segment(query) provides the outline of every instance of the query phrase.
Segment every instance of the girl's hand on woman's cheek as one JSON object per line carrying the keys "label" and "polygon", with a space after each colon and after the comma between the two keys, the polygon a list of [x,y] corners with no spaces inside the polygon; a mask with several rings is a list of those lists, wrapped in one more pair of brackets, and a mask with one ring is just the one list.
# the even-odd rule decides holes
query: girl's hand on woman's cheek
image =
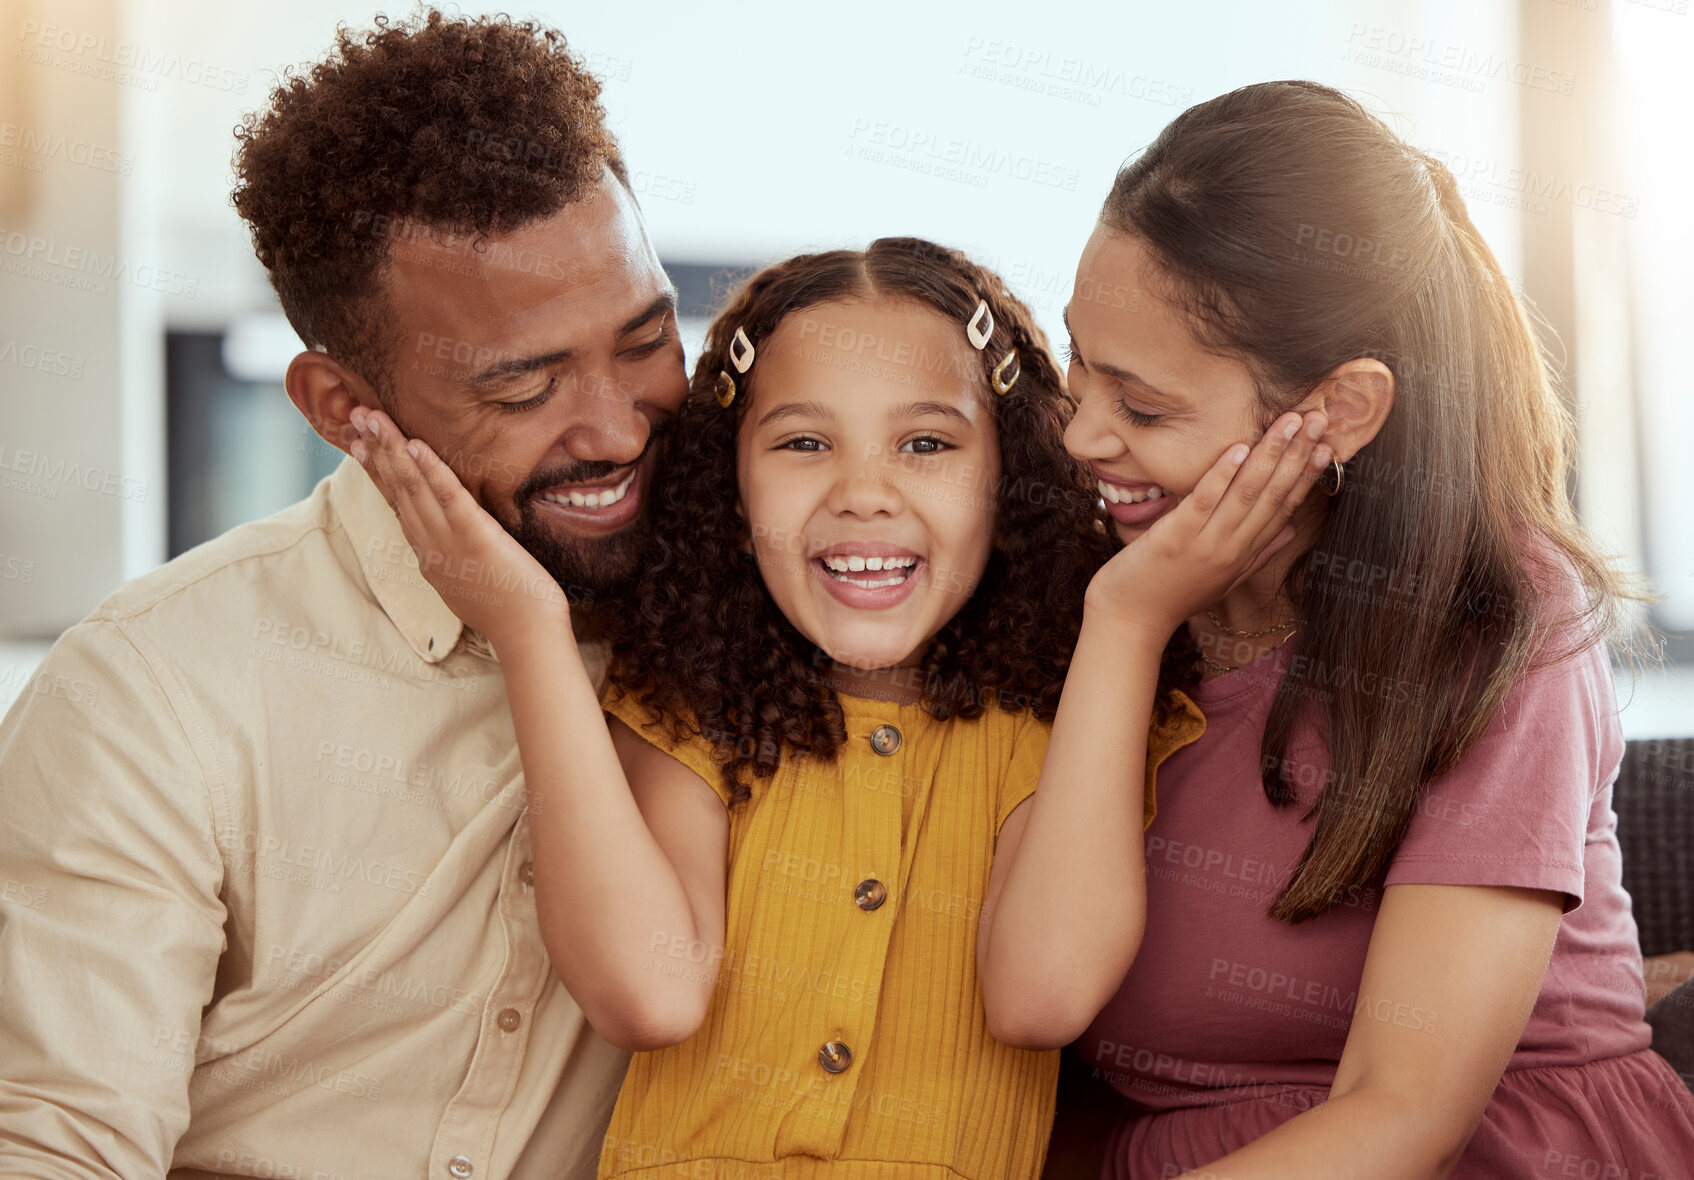
{"label": "girl's hand on woman's cheek", "polygon": [[538,621],[547,626],[569,618],[568,601],[556,581],[467,491],[450,468],[422,440],[406,440],[388,415],[361,407],[353,410],[353,423],[360,435],[351,448],[397,515],[406,538],[418,556],[420,571],[460,619],[489,638],[499,648],[502,637],[513,636]]}
{"label": "girl's hand on woman's cheek", "polygon": [[1330,462],[1330,449],[1318,441],[1328,423],[1320,411],[1301,416],[1291,413],[1281,416],[1250,451],[1244,443],[1231,446],[1180,503],[1153,522],[1144,535],[1128,544],[1096,573],[1087,592],[1087,610],[1108,613],[1167,637],[1190,616],[1217,601],[1233,586],[1256,571],[1294,535],[1289,520]]}

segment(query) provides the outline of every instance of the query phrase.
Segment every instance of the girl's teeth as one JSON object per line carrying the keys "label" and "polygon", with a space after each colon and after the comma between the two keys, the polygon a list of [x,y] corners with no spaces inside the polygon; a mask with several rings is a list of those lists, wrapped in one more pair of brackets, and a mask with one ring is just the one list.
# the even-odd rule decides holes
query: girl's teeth
{"label": "girl's teeth", "polygon": [[1147,500],[1157,499],[1170,494],[1167,490],[1157,486],[1140,489],[1126,489],[1102,480],[1097,480],[1097,486],[1102,498],[1111,503],[1138,503]]}
{"label": "girl's teeth", "polygon": [[[853,555],[833,555],[820,559],[828,571],[839,580],[846,581],[863,588],[877,588],[899,584],[909,577],[917,559],[913,557],[888,557]],[[854,573],[897,571],[895,576],[881,579],[869,579],[847,576]]]}

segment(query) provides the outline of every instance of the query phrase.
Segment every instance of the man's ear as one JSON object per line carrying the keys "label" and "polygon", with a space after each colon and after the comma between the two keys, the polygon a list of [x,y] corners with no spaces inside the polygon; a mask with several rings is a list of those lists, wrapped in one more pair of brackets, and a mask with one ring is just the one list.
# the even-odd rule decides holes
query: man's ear
{"label": "man's ear", "polygon": [[1396,391],[1394,375],[1381,361],[1371,358],[1357,358],[1337,366],[1297,408],[1302,412],[1322,409],[1328,421],[1323,439],[1342,463],[1347,462],[1379,433],[1393,406]]}
{"label": "man's ear", "polygon": [[356,406],[382,410],[381,401],[367,383],[324,352],[306,351],[297,354],[289,364],[283,381],[289,397],[318,434],[332,446],[348,454],[356,433],[350,424],[350,412]]}

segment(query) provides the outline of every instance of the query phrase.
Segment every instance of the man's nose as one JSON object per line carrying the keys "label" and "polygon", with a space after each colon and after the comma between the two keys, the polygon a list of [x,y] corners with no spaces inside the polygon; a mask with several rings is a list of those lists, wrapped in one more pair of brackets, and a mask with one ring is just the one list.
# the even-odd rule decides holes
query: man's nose
{"label": "man's nose", "polygon": [[570,459],[626,465],[638,458],[646,446],[651,432],[651,422],[639,411],[634,394],[610,374],[586,372],[573,375],[568,396],[561,399],[565,416],[559,440]]}

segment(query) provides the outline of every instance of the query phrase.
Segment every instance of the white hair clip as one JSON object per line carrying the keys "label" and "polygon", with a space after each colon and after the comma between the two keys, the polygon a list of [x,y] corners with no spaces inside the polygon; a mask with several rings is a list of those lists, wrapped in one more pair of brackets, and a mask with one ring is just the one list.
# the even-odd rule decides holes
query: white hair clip
{"label": "white hair clip", "polygon": [[755,359],[755,348],[742,327],[737,327],[728,350],[729,359],[738,373],[745,374]]}
{"label": "white hair clip", "polygon": [[967,337],[975,348],[980,351],[985,348],[994,330],[994,319],[985,299],[979,299],[979,303],[966,325]]}
{"label": "white hair clip", "polygon": [[[727,350],[728,358],[736,372],[744,375],[751,366],[755,358],[755,348],[743,329],[738,326]],[[737,393],[737,383],[727,369],[721,369],[714,388],[714,395],[721,407],[728,408],[733,402]]]}

